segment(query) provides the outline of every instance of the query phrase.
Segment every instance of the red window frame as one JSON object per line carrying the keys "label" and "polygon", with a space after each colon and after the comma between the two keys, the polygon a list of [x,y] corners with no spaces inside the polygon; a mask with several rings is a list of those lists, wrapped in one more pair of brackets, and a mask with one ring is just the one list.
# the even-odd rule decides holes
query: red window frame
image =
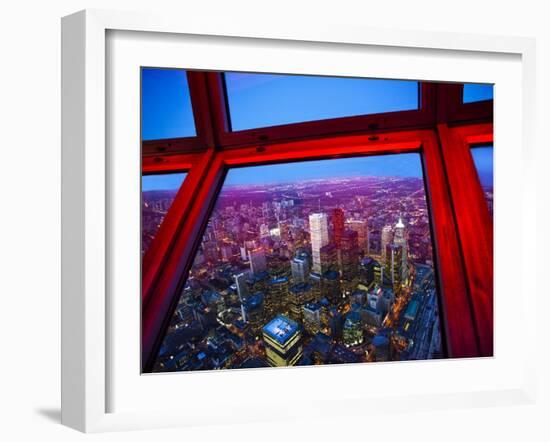
{"label": "red window frame", "polygon": [[493,354],[493,222],[470,150],[477,145],[492,144],[494,140],[493,135],[493,123],[450,127],[442,124],[438,126],[439,135],[441,139],[444,165],[448,178],[451,197],[454,207],[470,295],[480,347],[482,354]]}
{"label": "red window frame", "polygon": [[[233,167],[319,159],[412,152],[421,152],[430,217],[442,323],[447,357],[492,356],[492,220],[487,220],[488,211],[469,149],[472,143],[492,142],[492,102],[462,104],[462,85],[421,83],[422,98],[419,110],[323,120],[233,132],[229,130],[226,99],[222,73],[189,71],[188,78],[198,137],[143,142],[143,174],[187,170],[188,174],[142,263],[142,368],[146,373],[152,367],[209,218],[228,169]],[[472,253],[477,240],[470,225],[468,201],[476,201],[475,216],[483,227],[481,237],[483,252],[481,260]],[[473,124],[451,127],[445,125],[466,121]],[[459,178],[469,181],[466,188]],[[481,199],[486,213],[482,215]],[[479,281],[488,277],[491,283]]]}

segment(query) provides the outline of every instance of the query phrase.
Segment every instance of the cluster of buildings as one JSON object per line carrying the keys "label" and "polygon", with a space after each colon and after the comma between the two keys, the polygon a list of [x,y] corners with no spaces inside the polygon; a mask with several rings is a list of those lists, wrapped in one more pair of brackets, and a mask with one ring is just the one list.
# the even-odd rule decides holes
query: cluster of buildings
{"label": "cluster of buildings", "polygon": [[322,182],[281,185],[274,188],[253,186],[249,188],[223,189],[208,225],[157,359],[155,371],[195,370],[346,363],[431,358],[441,357],[441,338],[426,203],[421,180],[380,178],[360,182],[356,180],[326,180]]}

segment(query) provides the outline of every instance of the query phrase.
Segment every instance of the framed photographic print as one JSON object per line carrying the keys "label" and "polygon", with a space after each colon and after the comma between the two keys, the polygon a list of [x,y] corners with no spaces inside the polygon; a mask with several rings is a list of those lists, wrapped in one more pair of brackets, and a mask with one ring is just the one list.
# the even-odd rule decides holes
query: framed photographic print
{"label": "framed photographic print", "polygon": [[[517,262],[511,267],[507,231],[514,230],[524,243],[533,235],[522,220],[529,212],[524,199],[529,177],[516,186],[517,164],[528,159],[534,49],[531,40],[417,33],[355,32],[336,27],[325,37],[315,27],[300,29],[213,28],[204,23],[180,24],[167,18],[89,10],[63,19],[63,423],[85,431],[312,417],[335,412],[357,414],[392,407],[434,406],[530,401],[530,374],[525,362],[534,345],[515,326],[534,296],[524,272],[525,249],[515,248]],[[519,347],[526,359],[516,358]]]}

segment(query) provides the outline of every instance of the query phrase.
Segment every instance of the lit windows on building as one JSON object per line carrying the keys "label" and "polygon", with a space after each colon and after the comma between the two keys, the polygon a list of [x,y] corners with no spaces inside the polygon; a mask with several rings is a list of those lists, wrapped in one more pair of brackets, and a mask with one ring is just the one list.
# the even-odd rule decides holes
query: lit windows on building
{"label": "lit windows on building", "polygon": [[312,336],[321,331],[322,326],[321,321],[321,306],[317,303],[306,303],[303,308],[303,324],[306,331]]}
{"label": "lit windows on building", "polygon": [[344,346],[351,347],[362,344],[364,339],[363,334],[362,321],[360,313],[356,311],[353,311],[347,314],[343,327],[343,332],[342,330]]}
{"label": "lit windows on building", "polygon": [[294,283],[306,282],[307,278],[309,274],[309,265],[307,256],[295,256],[291,262],[291,266],[292,276]]}
{"label": "lit windows on building", "polygon": [[314,294],[312,286],[309,284],[303,283],[299,283],[290,287],[288,297],[288,311],[290,318],[298,322],[302,322],[303,317],[303,307],[314,300]]}
{"label": "lit windows on building", "polygon": [[326,213],[314,213],[309,216],[310,236],[312,251],[312,271],[318,273],[322,273],[322,269],[321,248],[325,246],[329,243],[328,224],[328,219]]}
{"label": "lit windows on building", "polygon": [[385,272],[387,277],[390,281],[396,292],[401,284],[403,280],[403,249],[401,245],[393,244],[388,244],[386,247],[386,259]]}
{"label": "lit windows on building", "polygon": [[266,315],[268,319],[273,317],[278,314],[285,313],[288,311],[288,302],[290,282],[287,277],[280,277],[282,278],[271,279],[267,284],[267,288]]}
{"label": "lit windows on building", "polygon": [[296,365],[302,355],[301,328],[299,324],[291,319],[283,315],[279,315],[262,328],[263,341],[265,348],[267,360],[270,366],[291,366]]}

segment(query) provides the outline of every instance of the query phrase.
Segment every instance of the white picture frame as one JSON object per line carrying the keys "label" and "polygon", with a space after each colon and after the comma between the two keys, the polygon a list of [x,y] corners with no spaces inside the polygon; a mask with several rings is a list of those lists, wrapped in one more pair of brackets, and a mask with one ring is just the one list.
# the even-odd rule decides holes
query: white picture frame
{"label": "white picture frame", "polygon": [[[360,388],[354,394],[322,399],[315,397],[283,407],[275,401],[273,407],[257,398],[249,404],[245,398],[237,399],[229,414],[222,411],[207,416],[207,404],[199,401],[192,408],[137,405],[133,408],[113,405],[112,394],[116,389],[121,404],[132,402],[131,388],[144,388],[144,402],[155,403],[171,385],[176,388],[183,382],[180,375],[140,376],[138,360],[128,377],[151,385],[126,384],[126,390],[118,387],[120,376],[113,352],[119,339],[114,324],[121,320],[120,309],[114,309],[108,291],[113,287],[110,266],[117,258],[109,247],[116,224],[112,219],[118,196],[111,193],[120,161],[113,157],[109,144],[117,135],[107,130],[106,122],[117,121],[117,111],[109,108],[109,81],[117,75],[109,70],[109,33],[164,36],[177,42],[186,36],[197,38],[215,37],[227,45],[239,38],[259,47],[265,42],[283,52],[293,45],[309,44],[324,50],[338,51],[361,47],[383,53],[397,47],[400,52],[396,57],[407,57],[408,51],[424,51],[432,57],[463,54],[480,63],[492,54],[513,60],[518,71],[510,70],[510,84],[518,84],[522,91],[499,91],[497,82],[495,139],[503,143],[517,141],[522,149],[500,163],[522,161],[525,169],[534,157],[535,45],[533,39],[412,31],[398,32],[311,23],[297,27],[283,23],[217,22],[191,18],[185,21],[175,17],[138,13],[87,10],[65,17],[62,24],[62,424],[86,432],[196,425],[207,425],[211,419],[221,422],[241,422],[291,418],[324,417],[328,401],[338,400],[338,413],[365,414],[372,410],[395,410],[395,399],[399,397],[399,409],[421,408],[428,409],[494,405],[502,403],[533,403],[535,392],[534,359],[526,356],[535,353],[535,323],[525,325],[521,362],[511,364],[505,351],[496,351],[494,361],[507,374],[483,388],[483,377],[477,384],[472,377],[452,382],[460,385],[453,391],[438,391],[437,386],[423,394],[413,390],[405,392],[390,388],[383,394],[376,393],[377,402],[365,401],[372,393]],[[530,228],[535,216],[534,177],[524,173],[522,187],[508,193],[523,205],[520,213],[509,222],[520,229],[520,275],[527,274],[527,256],[534,256],[535,230]],[[293,382],[299,386],[314,371],[293,370],[264,370],[231,375],[236,384],[247,382],[256,387],[267,379],[276,387],[278,382]],[[434,362],[444,377],[477,372],[486,377],[493,368],[483,361],[445,361]],[[191,396],[200,394],[197,385],[223,393],[228,378],[226,373],[193,373]],[[520,276],[514,288],[519,294],[518,314],[525,314],[525,307],[536,302],[534,280]],[[323,376],[332,377],[342,369],[350,379],[364,375],[365,365],[353,367],[323,367]],[[518,104],[515,119],[521,121],[521,127],[506,124],[506,109],[499,113],[501,101]],[[369,364],[370,374],[378,376],[382,370],[398,372],[397,364]],[[503,288],[499,280],[499,236],[497,231],[495,292]],[[409,370],[416,370],[419,376],[430,375],[420,362],[407,364]],[[463,82],[491,78],[479,73],[464,74]],[[500,325],[510,310],[496,308],[495,323]],[[507,185],[503,177],[499,179],[497,168],[496,187]],[[449,80],[442,69],[433,79]],[[155,389],[159,395],[152,400],[150,389]],[[502,200],[502,215],[506,214],[506,203]],[[198,68],[216,68],[202,65]]]}

